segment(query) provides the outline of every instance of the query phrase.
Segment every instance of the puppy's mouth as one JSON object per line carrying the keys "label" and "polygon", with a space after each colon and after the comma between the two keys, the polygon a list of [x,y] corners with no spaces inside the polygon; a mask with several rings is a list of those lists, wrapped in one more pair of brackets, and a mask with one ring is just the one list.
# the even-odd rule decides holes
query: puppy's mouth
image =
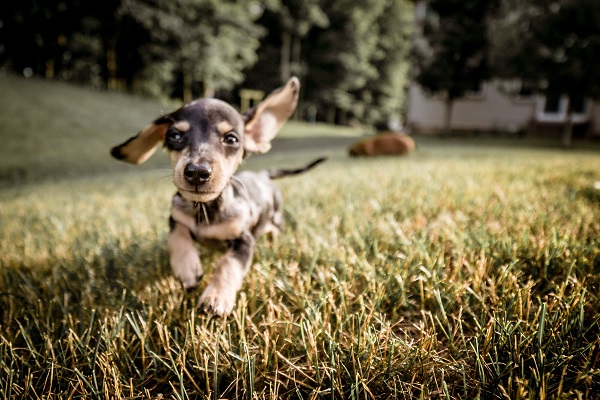
{"label": "puppy's mouth", "polygon": [[204,203],[211,202],[219,197],[227,185],[227,180],[215,179],[211,179],[204,183],[192,184],[181,179],[175,179],[175,185],[182,196],[188,201]]}
{"label": "puppy's mouth", "polygon": [[192,187],[183,188],[179,187],[178,189],[180,193],[185,199],[189,201],[205,203],[214,200],[220,196],[221,191],[211,190],[204,188],[200,186]]}

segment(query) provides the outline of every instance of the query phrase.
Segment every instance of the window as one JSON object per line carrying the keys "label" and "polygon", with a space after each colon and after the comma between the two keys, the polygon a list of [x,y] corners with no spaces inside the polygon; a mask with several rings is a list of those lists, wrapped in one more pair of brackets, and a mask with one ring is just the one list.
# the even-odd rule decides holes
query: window
{"label": "window", "polygon": [[521,82],[520,87],[518,94],[519,97],[523,99],[532,97],[534,95],[535,91],[533,86],[526,84],[528,83]]}
{"label": "window", "polygon": [[582,98],[576,98],[571,100],[571,111],[576,114],[585,114],[587,110],[587,103],[586,99]]}
{"label": "window", "polygon": [[[538,101],[536,109],[536,120],[542,122],[554,122],[561,123],[566,121],[568,112],[569,100],[566,96],[549,96],[545,98],[540,98],[541,101]],[[583,98],[579,99],[578,98],[572,100],[571,114],[572,122],[577,123],[583,123],[589,120],[590,109],[588,99]]]}
{"label": "window", "polygon": [[485,93],[486,83],[484,82],[480,82],[476,84],[472,84],[470,89],[465,93],[466,97],[472,99],[482,99],[485,97]]}
{"label": "window", "polygon": [[552,96],[551,97],[547,97],[545,100],[544,111],[545,114],[555,114],[560,112],[561,101],[561,97]]}

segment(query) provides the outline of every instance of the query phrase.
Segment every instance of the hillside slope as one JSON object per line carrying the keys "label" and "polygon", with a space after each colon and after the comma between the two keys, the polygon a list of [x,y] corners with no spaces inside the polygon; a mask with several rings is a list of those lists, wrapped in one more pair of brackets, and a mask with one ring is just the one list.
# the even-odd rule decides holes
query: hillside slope
{"label": "hillside slope", "polygon": [[[0,188],[28,183],[116,172],[124,172],[142,169],[170,169],[167,157],[163,154],[156,155],[140,168],[117,162],[109,156],[109,148],[132,136],[160,114],[176,109],[179,104],[120,93],[97,90],[58,82],[36,79],[25,79],[13,76],[1,76],[0,81],[0,135],[3,143],[0,147]],[[318,124],[314,125],[292,122],[285,127],[281,134],[283,139],[274,146],[274,160],[278,162],[277,153],[300,152],[304,149],[318,152],[344,149],[346,145],[362,132],[356,129],[336,127]],[[255,160],[258,165],[269,163],[270,158]]]}

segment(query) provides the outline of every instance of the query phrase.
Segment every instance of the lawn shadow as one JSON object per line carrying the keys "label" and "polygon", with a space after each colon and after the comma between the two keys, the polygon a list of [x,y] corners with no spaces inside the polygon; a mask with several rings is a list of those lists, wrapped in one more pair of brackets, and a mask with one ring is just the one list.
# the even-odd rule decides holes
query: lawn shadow
{"label": "lawn shadow", "polygon": [[590,203],[595,205],[600,206],[600,182],[596,182],[593,186],[583,188],[578,191],[579,195],[586,199]]}
{"label": "lawn shadow", "polygon": [[69,259],[52,258],[36,262],[15,262],[0,269],[0,323],[11,325],[18,321],[22,324],[34,321],[44,321],[60,329],[69,318],[77,317],[78,324],[84,324],[92,318],[97,311],[104,310],[111,314],[120,310],[128,312],[140,311],[148,307],[148,301],[160,302],[167,298],[172,302],[193,302],[199,293],[188,293],[182,289],[180,284],[171,272],[166,244],[149,241],[134,242],[125,247],[120,244],[117,237],[106,243],[92,256]]}

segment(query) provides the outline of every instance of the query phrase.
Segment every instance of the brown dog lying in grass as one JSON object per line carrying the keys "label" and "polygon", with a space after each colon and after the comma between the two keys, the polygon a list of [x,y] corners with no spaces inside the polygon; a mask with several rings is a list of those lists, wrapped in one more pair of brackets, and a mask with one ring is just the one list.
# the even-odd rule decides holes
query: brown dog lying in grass
{"label": "brown dog lying in grass", "polygon": [[409,136],[404,134],[391,132],[386,132],[358,141],[351,146],[348,151],[350,156],[367,156],[390,155],[403,155],[411,153],[415,148],[415,141]]}

